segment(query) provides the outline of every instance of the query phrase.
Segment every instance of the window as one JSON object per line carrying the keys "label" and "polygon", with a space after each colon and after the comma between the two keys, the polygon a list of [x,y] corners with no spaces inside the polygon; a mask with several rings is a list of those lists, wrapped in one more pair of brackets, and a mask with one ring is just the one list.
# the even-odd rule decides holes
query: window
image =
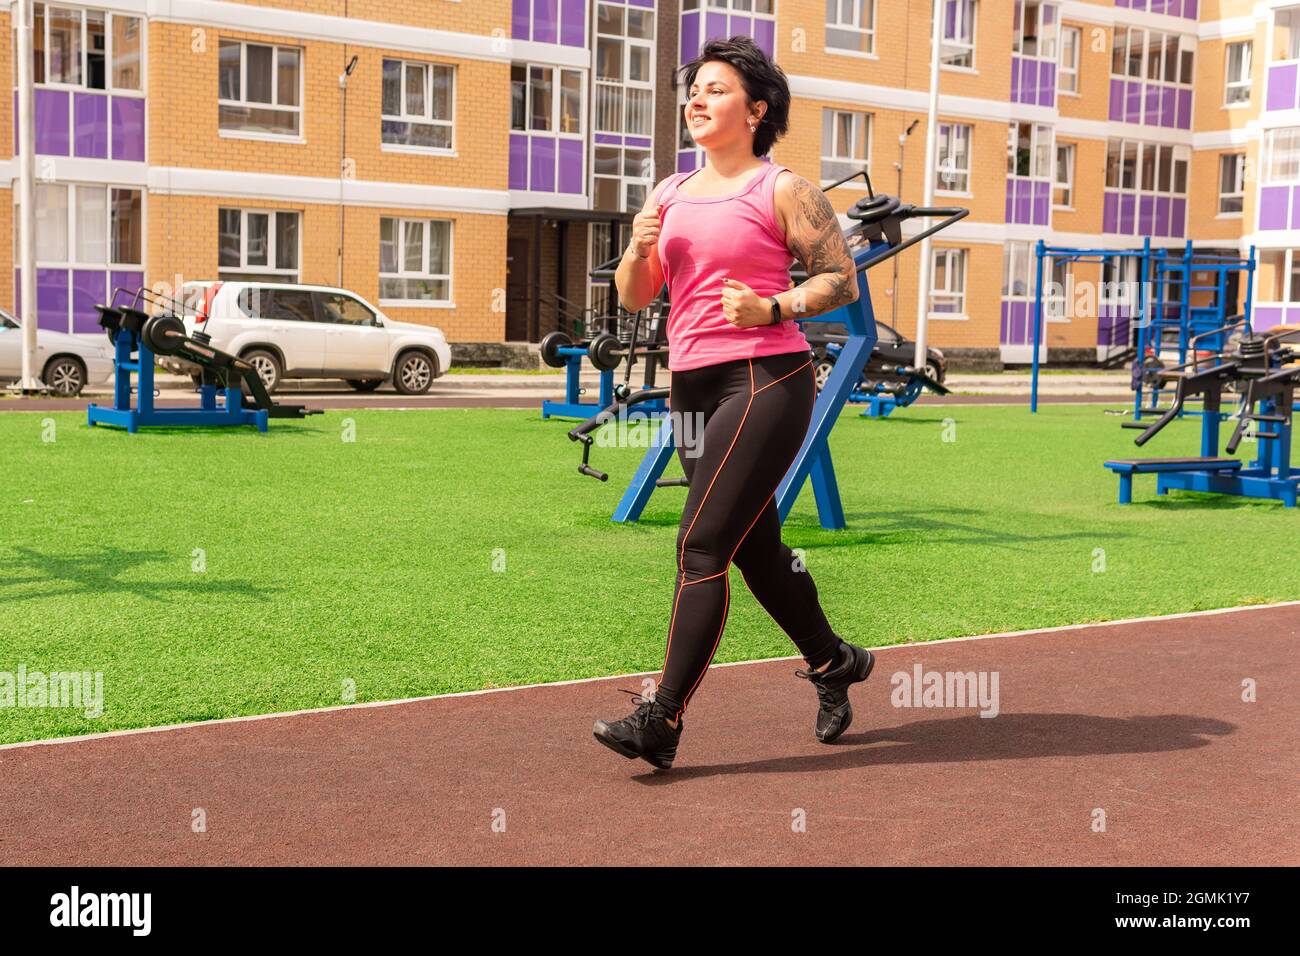
{"label": "window", "polygon": [[317,318],[312,298],[312,291],[295,289],[257,289],[249,290],[255,297],[260,293],[263,310],[260,314],[268,319],[297,322],[316,322]]}
{"label": "window", "polygon": [[1271,51],[1271,60],[1276,61],[1295,60],[1300,58],[1300,7],[1274,11],[1273,34],[1273,43]]}
{"label": "window", "polygon": [[826,0],[826,47],[831,50],[840,50],[866,54],[874,54],[875,0]]}
{"label": "window", "polygon": [[1261,250],[1258,262],[1258,299],[1268,303],[1300,304],[1300,257],[1296,257],[1294,249]]}
{"label": "window", "polygon": [[1079,90],[1079,72],[1081,32],[1078,27],[1068,26],[1061,29],[1061,54],[1058,72],[1058,91],[1066,93],[1077,94]]}
{"label": "window", "polygon": [[[1073,293],[1071,264],[1067,259],[1045,258],[1043,280],[1043,313],[1045,321],[1056,322],[1068,322]],[[1032,252],[1029,258],[1030,263],[1036,274],[1036,252]]]}
{"label": "window", "polygon": [[932,317],[941,318],[965,317],[965,280],[966,270],[965,265],[966,251],[959,249],[935,249],[932,254],[931,288],[930,293],[930,313]]}
{"label": "window", "polygon": [[1243,211],[1244,185],[1246,158],[1244,153],[1220,155],[1219,198],[1218,211],[1220,215],[1241,215]]}
{"label": "window", "polygon": [[1035,253],[1033,245],[1022,241],[1007,242],[1004,258],[1004,278],[1002,290],[1002,298],[1028,300],[1034,297]]}
{"label": "window", "polygon": [[1188,147],[1163,144],[1143,143],[1130,140],[1109,139],[1108,143],[1105,187],[1126,192],[1178,196],[1186,196],[1189,159]]}
{"label": "window", "polygon": [[1184,86],[1192,85],[1195,51],[1195,39],[1189,35],[1168,34],[1140,28],[1116,26],[1113,33],[1112,76],[1140,79]]}
{"label": "window", "polygon": [[259,210],[221,207],[218,211],[218,266],[220,278],[229,280],[275,278],[287,282],[298,282],[299,256],[299,213],[295,211]]}
{"label": "window", "polygon": [[33,34],[34,82],[47,85],[57,84],[97,90],[142,91],[142,20],[138,17],[95,10],[81,10],[36,3],[33,9]]}
{"label": "window", "polygon": [[644,204],[646,193],[653,185],[653,158],[649,149],[598,145],[594,149],[593,188],[594,208],[618,211],[639,211]]}
{"label": "window", "polygon": [[1266,131],[1265,135],[1264,152],[1264,185],[1272,184],[1300,182],[1300,126]]}
{"label": "window", "polygon": [[[582,80],[580,71],[532,64],[513,64],[511,68],[511,129],[516,131],[555,132],[565,135],[581,136],[583,129],[581,103]],[[555,95],[554,85],[557,73],[560,84],[559,95]]]}
{"label": "window", "polygon": [[449,304],[451,300],[451,221],[382,217],[380,221],[380,300],[384,300],[441,302]]}
{"label": "window", "polygon": [[1009,127],[1007,175],[1047,180],[1052,174],[1052,128],[1048,125],[1012,122]]}
{"label": "window", "polygon": [[969,193],[969,184],[972,127],[968,125],[939,123],[937,136],[938,151],[935,190],[962,193]]}
{"label": "window", "polygon": [[1052,201],[1055,208],[1072,208],[1072,187],[1074,176],[1076,146],[1072,144],[1058,144],[1056,148],[1056,159]]}
{"label": "window", "polygon": [[1226,44],[1225,89],[1225,105],[1249,104],[1251,97],[1252,41],[1245,41]]}
{"label": "window", "polygon": [[[36,264],[41,267],[101,267],[121,265],[138,266],[142,264],[143,230],[142,190],[99,185],[37,183],[35,187],[36,209]],[[15,240],[13,244],[15,263],[19,255],[18,226],[21,221],[20,204],[14,203]]]}
{"label": "window", "polygon": [[1059,20],[1059,9],[1055,3],[1045,3],[1038,0],[1016,0],[1016,17],[1013,28],[1013,52],[1021,56],[1051,60],[1056,59],[1056,25]]}
{"label": "window", "polygon": [[219,130],[259,136],[296,137],[301,133],[301,50],[293,47],[261,44],[222,39],[219,44],[218,85]]}
{"label": "window", "polygon": [[941,66],[974,69],[975,31],[977,5],[975,0],[954,0],[944,4],[944,15],[943,32],[940,52]]}
{"label": "window", "polygon": [[317,292],[316,296],[320,310],[320,320],[328,323],[358,326],[372,326],[376,324],[376,316],[371,310],[355,298],[344,293],[326,292]]}
{"label": "window", "polygon": [[597,3],[596,30],[596,68],[594,72],[595,126],[596,131],[648,136],[652,134],[653,112],[653,62],[654,16],[652,11],[611,3]]}
{"label": "window", "polygon": [[382,104],[381,137],[384,144],[431,149],[451,150],[453,143],[454,70],[452,66],[385,58],[382,64]]}
{"label": "window", "polygon": [[842,179],[863,169],[869,169],[870,133],[871,115],[867,113],[823,108],[823,118],[821,174],[823,185]]}

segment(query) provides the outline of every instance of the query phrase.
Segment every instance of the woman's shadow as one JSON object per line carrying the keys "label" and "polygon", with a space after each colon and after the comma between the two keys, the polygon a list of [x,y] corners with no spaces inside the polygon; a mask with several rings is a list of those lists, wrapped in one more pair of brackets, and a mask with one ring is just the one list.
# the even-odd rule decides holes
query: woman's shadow
{"label": "woman's shadow", "polygon": [[746,773],[771,774],[817,772],[907,764],[952,763],[1049,757],[1155,753],[1209,746],[1209,737],[1231,734],[1236,725],[1212,718],[1188,715],[1102,717],[1079,714],[1003,714],[987,719],[975,714],[905,723],[892,727],[851,731],[820,753],[793,757],[778,757],[742,763],[680,766],[667,773],[647,773],[633,779],[654,785],[718,775]]}

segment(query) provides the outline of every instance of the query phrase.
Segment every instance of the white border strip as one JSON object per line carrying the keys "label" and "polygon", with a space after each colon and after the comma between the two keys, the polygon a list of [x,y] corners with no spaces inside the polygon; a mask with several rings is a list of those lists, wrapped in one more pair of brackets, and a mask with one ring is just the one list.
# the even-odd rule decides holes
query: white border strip
{"label": "white border strip", "polygon": [[[650,671],[441,694],[384,701],[378,701],[218,719],[152,727],[127,729],[75,736],[18,742],[0,745],[0,751],[53,745],[271,719],[384,707],[443,699],[479,696],[531,689],[556,687],[616,680],[625,680],[660,673],[656,670]],[[1300,606],[1300,599],[1261,605],[1253,605],[1089,623],[1073,624],[1046,628],[912,642],[871,648],[873,653],[951,643],[1055,633],[1101,627],[1109,627]],[[765,659],[731,662],[710,665],[710,669],[787,661],[803,660],[799,654]]]}

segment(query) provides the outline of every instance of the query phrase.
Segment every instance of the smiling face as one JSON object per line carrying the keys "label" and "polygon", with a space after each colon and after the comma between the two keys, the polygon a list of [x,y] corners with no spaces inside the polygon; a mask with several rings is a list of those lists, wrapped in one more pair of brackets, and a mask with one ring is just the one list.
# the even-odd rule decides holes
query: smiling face
{"label": "smiling face", "polygon": [[706,148],[720,148],[742,137],[747,141],[754,139],[748,124],[756,125],[767,104],[757,103],[751,108],[739,72],[727,62],[710,60],[700,67],[689,90],[685,111],[686,124],[697,144]]}

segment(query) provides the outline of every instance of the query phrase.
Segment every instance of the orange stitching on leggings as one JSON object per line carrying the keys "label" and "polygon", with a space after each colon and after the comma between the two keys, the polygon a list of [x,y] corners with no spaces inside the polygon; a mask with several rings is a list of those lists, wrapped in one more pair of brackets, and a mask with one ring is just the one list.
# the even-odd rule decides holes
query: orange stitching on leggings
{"label": "orange stitching on leggings", "polygon": [[777,384],[784,379],[793,375],[812,364],[811,358],[803,365],[760,388],[753,394],[756,394],[773,385]]}
{"label": "orange stitching on leggings", "polygon": [[[707,500],[713,486],[729,459],[745,423],[755,395],[752,359],[749,359],[749,368],[751,383],[751,391],[747,406],[730,445],[718,467],[683,537],[679,555],[679,573],[684,575],[684,557],[687,539]],[[666,672],[668,660],[670,653],[675,622],[683,588],[679,585],[670,620],[670,628],[662,672]],[[729,580],[727,580],[727,592],[729,596]]]}

